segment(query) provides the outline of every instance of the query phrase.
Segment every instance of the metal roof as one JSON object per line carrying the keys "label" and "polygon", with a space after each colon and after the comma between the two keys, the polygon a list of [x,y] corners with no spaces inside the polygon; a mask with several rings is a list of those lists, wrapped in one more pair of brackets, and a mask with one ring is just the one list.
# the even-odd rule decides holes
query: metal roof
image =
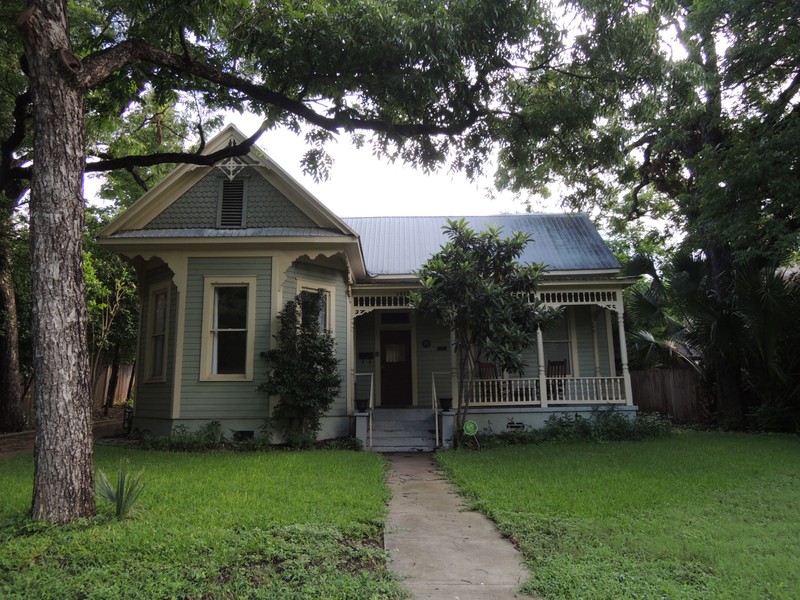
{"label": "metal roof", "polygon": [[210,238],[226,237],[230,238],[247,237],[347,237],[340,232],[327,229],[315,228],[300,228],[278,227],[273,228],[209,229],[200,229],[196,228],[184,229],[177,228],[169,229],[151,229],[122,231],[114,233],[111,238]]}
{"label": "metal roof", "polygon": [[498,225],[507,236],[516,231],[531,233],[532,241],[527,246],[519,262],[544,263],[548,271],[618,270],[621,266],[604,242],[586,214],[552,214],[531,213],[515,215],[449,217],[363,217],[342,219],[360,234],[367,270],[371,276],[412,274],[447,241],[442,229],[449,219],[465,219],[473,230],[481,231],[490,225]]}

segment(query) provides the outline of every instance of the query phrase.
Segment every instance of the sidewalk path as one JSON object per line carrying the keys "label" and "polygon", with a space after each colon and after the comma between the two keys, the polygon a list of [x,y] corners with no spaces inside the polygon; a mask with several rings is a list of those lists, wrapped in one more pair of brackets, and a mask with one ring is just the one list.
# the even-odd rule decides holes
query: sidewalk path
{"label": "sidewalk path", "polygon": [[404,579],[404,584],[413,594],[415,599],[499,600],[529,597],[515,592],[527,578],[521,556],[509,541],[502,537],[487,518],[478,513],[465,510],[463,500],[444,479],[429,453],[399,453],[387,455],[391,461],[388,480],[393,496],[390,506],[384,545],[390,556],[389,567]]}
{"label": "sidewalk path", "polygon": [[[32,452],[34,444],[35,431],[26,431],[20,433],[4,434],[0,435],[0,456],[8,456],[23,452]],[[123,423],[121,419],[112,419],[108,420],[96,421],[93,425],[93,433],[95,438],[115,436],[124,433]]]}

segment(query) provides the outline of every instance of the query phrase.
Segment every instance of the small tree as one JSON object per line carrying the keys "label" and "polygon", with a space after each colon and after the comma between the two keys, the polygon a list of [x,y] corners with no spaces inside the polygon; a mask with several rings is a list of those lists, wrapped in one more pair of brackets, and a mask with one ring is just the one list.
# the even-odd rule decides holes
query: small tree
{"label": "small tree", "polygon": [[422,288],[411,295],[412,306],[420,312],[433,316],[439,324],[449,327],[454,335],[454,348],[458,355],[459,377],[458,404],[456,422],[459,442],[473,394],[477,363],[487,359],[510,372],[523,373],[522,352],[534,343],[537,328],[554,317],[557,311],[543,306],[533,295],[544,266],[537,264],[522,265],[517,262],[530,238],[528,234],[516,231],[511,237],[501,238],[502,228],[490,227],[485,232],[475,233],[463,219],[449,222],[443,229],[450,240],[418,270]]}
{"label": "small tree", "polygon": [[329,409],[340,390],[341,383],[332,334],[321,326],[321,317],[325,308],[325,293],[321,290],[316,293],[303,292],[287,303],[278,316],[279,330],[276,336],[277,347],[261,354],[269,362],[270,368],[267,380],[259,386],[259,390],[280,397],[272,413],[272,419],[291,445],[307,445],[314,441],[321,426],[321,418]]}

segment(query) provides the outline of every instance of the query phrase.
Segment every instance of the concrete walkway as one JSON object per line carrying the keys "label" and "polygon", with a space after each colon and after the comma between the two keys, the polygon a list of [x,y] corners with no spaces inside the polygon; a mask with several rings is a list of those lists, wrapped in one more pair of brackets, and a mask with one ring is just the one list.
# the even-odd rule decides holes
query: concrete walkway
{"label": "concrete walkway", "polygon": [[430,453],[399,453],[387,455],[391,461],[388,480],[393,496],[390,506],[384,545],[390,556],[390,568],[404,579],[404,585],[412,592],[415,599],[499,600],[528,597],[515,592],[527,578],[521,556],[511,543],[500,535],[489,520],[481,514],[465,510],[463,500],[440,473]]}

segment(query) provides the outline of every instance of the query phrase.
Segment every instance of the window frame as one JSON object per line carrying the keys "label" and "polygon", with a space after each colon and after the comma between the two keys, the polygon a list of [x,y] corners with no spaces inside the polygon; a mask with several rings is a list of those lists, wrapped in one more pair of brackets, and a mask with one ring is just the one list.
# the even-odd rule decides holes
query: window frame
{"label": "window frame", "polygon": [[[256,292],[257,276],[204,276],[204,282],[202,328],[200,381],[253,381],[253,376],[255,329],[256,303]],[[247,291],[247,297],[245,373],[221,374],[214,372],[213,357],[214,342],[216,329],[214,325],[216,289],[227,287],[245,287]]]}
{"label": "window frame", "polygon": [[300,295],[304,292],[317,293],[320,289],[324,290],[326,297],[326,318],[327,330],[335,338],[335,304],[336,296],[335,291],[336,289],[334,285],[316,282],[306,279],[297,278],[296,283],[296,295]]}
{"label": "window frame", "polygon": [[574,334],[574,316],[571,310],[567,309],[563,311],[562,317],[564,320],[564,326],[566,333],[566,338],[552,336],[548,340],[548,330],[545,328],[542,333],[542,340],[545,360],[551,360],[552,353],[548,352],[547,347],[548,344],[565,344],[567,350],[565,358],[567,359],[567,377],[575,377],[576,370],[575,367],[575,357],[574,352],[577,346],[577,341]]}
{"label": "window frame", "polygon": [[[145,378],[145,383],[162,383],[167,381],[167,366],[170,319],[171,281],[165,280],[151,285],[148,294],[147,334],[145,357],[146,355]],[[156,297],[165,293],[165,301],[164,328],[163,333],[154,333],[156,314]],[[160,374],[154,373],[155,341],[156,336],[163,336],[163,354]]]}

